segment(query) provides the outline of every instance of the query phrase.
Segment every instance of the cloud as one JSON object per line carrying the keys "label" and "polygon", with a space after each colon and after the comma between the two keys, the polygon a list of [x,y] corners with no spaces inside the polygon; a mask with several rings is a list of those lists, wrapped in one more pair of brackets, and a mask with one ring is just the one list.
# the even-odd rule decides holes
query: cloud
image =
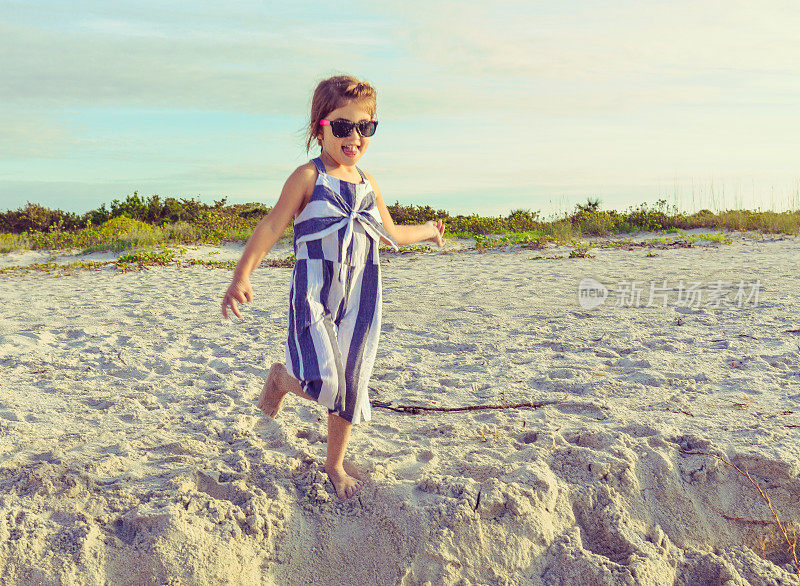
{"label": "cloud", "polygon": [[46,16],[24,5],[0,23],[0,65],[4,78],[0,88],[0,100],[8,104],[33,104],[50,107],[115,106],[182,108],[258,113],[292,114],[306,111],[310,93],[316,80],[331,70],[331,64],[358,69],[376,68],[371,56],[375,50],[386,51],[388,42],[378,23],[357,30],[331,22],[331,26],[310,26],[307,12],[302,20],[287,14],[274,15],[259,3],[248,13],[191,5],[182,10],[161,8],[152,15],[143,9],[135,16],[124,6],[114,8],[114,15],[80,12]]}
{"label": "cloud", "polygon": [[[463,110],[466,103],[485,108],[493,102],[507,110],[539,109],[552,113],[605,113],[662,104],[710,105],[742,101],[766,104],[791,101],[800,89],[800,13],[792,2],[773,1],[754,5],[744,2],[700,3],[683,0],[605,3],[587,2],[548,3],[540,2],[507,2],[491,4],[471,2],[423,2],[408,0],[400,10],[395,3],[380,6],[396,19],[400,36],[421,73],[415,91],[401,91],[397,102],[414,104],[414,93],[427,108],[431,94],[450,97],[455,110]],[[425,18],[409,19],[403,15],[424,11]],[[401,76],[396,85],[408,82]]]}
{"label": "cloud", "polygon": [[[567,2],[557,5],[541,2],[507,2],[490,5],[482,2],[422,2],[410,0],[403,3],[402,13],[408,14],[425,7],[425,19],[402,19],[402,28],[409,50],[422,59],[452,73],[454,77],[478,74],[489,79],[515,78],[580,79],[641,73],[645,74],[709,70],[720,68],[782,72],[796,71],[800,41],[796,33],[800,20],[795,2],[767,1],[757,4],[739,1],[697,3],[690,0],[618,2],[613,4],[592,2]],[[397,17],[401,15],[396,4],[386,4],[386,9]]]}
{"label": "cloud", "polygon": [[[273,81],[280,48],[268,44],[244,46],[233,42],[220,42],[214,45],[177,40],[153,39],[143,42],[135,38],[106,35],[83,35],[72,32],[55,32],[6,24],[0,27],[0,51],[3,55],[4,82],[0,87],[0,99],[10,104],[34,104],[58,108],[90,105],[99,107],[114,105],[256,111],[275,110],[278,103]],[[292,95],[291,82],[284,88],[289,99],[299,99],[299,94]]]}
{"label": "cloud", "polygon": [[7,159],[12,159],[34,157],[44,157],[49,158],[61,156],[74,146],[74,140],[68,127],[62,122],[46,115],[22,111],[0,111],[0,158]]}
{"label": "cloud", "polygon": [[603,5],[587,2],[552,3],[515,1],[498,3],[412,1],[365,6],[354,3],[348,12],[337,12],[311,24],[303,6],[277,9],[255,2],[237,3],[224,9],[208,3],[166,5],[154,3],[105,7],[99,5],[67,10],[62,4],[45,3],[52,14],[21,4],[0,26],[0,65],[5,73],[0,98],[10,104],[38,104],[52,107],[109,106],[156,107],[304,115],[314,83],[335,68],[368,77],[380,89],[380,111],[396,119],[419,115],[449,116],[481,111],[493,103],[509,111],[537,110],[553,114],[617,112],[657,104],[713,104],[735,100],[766,103],[800,91],[800,41],[795,33],[800,26],[800,16],[791,3],[774,1],[754,7],[744,2],[713,3],[644,1]]}
{"label": "cloud", "polygon": [[[109,3],[79,1],[5,2],[0,24],[0,125],[0,168],[8,179],[28,177],[32,165],[44,179],[82,178],[89,184],[108,179],[161,191],[191,192],[207,188],[251,198],[263,180],[272,199],[292,164],[307,160],[292,125],[306,118],[313,85],[330,72],[353,72],[378,87],[380,130],[366,164],[397,194],[427,193],[455,198],[477,188],[505,195],[532,185],[652,184],[654,177],[731,174],[740,169],[790,175],[798,167],[793,143],[800,126],[794,111],[800,88],[800,15],[795,2],[769,0],[756,4],[736,0],[699,3],[686,0],[601,3],[594,1],[435,2],[416,0],[388,3],[351,2],[345,6],[308,2],[277,5],[254,0],[230,4],[165,2]],[[275,169],[260,166],[263,160],[283,162]]]}

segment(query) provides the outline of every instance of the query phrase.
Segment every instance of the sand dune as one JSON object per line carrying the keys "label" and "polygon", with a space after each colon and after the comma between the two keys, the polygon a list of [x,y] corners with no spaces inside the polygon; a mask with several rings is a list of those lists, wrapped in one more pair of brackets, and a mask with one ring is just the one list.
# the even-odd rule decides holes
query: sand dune
{"label": "sand dune", "polygon": [[[384,255],[384,326],[372,385],[374,398],[397,405],[442,406],[550,402],[545,407],[410,415],[375,407],[372,421],[356,428],[348,452],[368,483],[355,500],[338,501],[322,469],[326,432],[325,409],[290,396],[278,422],[264,418],[254,406],[270,362],[282,359],[290,269],[259,269],[253,276],[256,297],[242,322],[221,320],[218,304],[231,272],[199,266],[117,273],[111,268],[55,276],[36,273],[2,275],[0,283],[0,580],[5,584],[666,584],[793,584],[798,579],[787,547],[764,500],[745,478],[715,454],[747,470],[766,491],[782,521],[800,529],[800,284],[798,239],[766,241],[737,237],[731,245],[658,250],[595,249],[596,259],[536,259],[566,254],[562,249]],[[720,282],[747,286],[759,280],[758,303],[706,305]],[[675,286],[697,280],[703,301],[694,307],[678,304],[675,290],[647,305],[650,284]],[[593,277],[610,291],[605,303],[590,309],[578,304],[578,282]],[[639,303],[621,301],[631,281],[644,288]],[[217,257],[239,253],[229,247],[196,251]]]}

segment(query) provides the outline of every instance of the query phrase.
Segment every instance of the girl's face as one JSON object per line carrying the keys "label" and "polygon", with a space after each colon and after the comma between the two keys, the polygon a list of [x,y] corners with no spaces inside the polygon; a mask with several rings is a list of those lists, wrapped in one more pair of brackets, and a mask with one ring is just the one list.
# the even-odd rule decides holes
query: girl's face
{"label": "girl's face", "polygon": [[[342,138],[337,138],[333,134],[330,126],[320,126],[321,131],[318,136],[322,138],[322,155],[328,163],[334,163],[340,166],[351,167],[355,165],[367,149],[370,141],[370,137],[362,137],[354,127],[349,136]],[[369,112],[364,109],[364,105],[357,102],[352,101],[343,106],[329,113],[325,118],[329,120],[343,119],[353,122],[367,121],[371,119]]]}

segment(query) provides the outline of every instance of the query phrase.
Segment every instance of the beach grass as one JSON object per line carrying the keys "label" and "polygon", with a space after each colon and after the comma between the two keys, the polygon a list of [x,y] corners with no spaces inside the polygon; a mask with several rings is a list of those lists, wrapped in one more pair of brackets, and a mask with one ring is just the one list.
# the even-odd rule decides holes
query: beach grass
{"label": "beach grass", "polygon": [[[104,251],[120,252],[142,248],[246,241],[258,223],[272,209],[257,203],[227,205],[224,199],[211,205],[192,199],[159,198],[156,194],[145,200],[135,192],[123,201],[114,200],[109,204],[80,215],[29,203],[21,208],[0,213],[0,252],[27,250],[79,250],[85,253]],[[653,231],[677,235],[689,242],[703,241],[725,243],[731,240],[722,231],[752,231],[763,234],[800,234],[800,210],[774,211],[728,210],[715,213],[705,209],[690,214],[670,206],[662,199],[653,204],[642,203],[622,211],[601,210],[599,200],[589,198],[586,203],[577,205],[572,213],[543,220],[539,212],[519,209],[504,216],[455,215],[426,206],[395,204],[388,206],[394,222],[403,225],[423,223],[430,220],[444,220],[449,238],[474,238],[477,249],[515,245],[539,249],[549,243],[568,244],[587,236],[615,236],[645,231]],[[682,234],[686,230],[698,228],[714,230],[715,234]],[[284,239],[292,236],[291,225],[284,234]]]}
{"label": "beach grass", "polygon": [[591,247],[585,245],[581,245],[576,243],[574,248],[569,252],[568,258],[594,258],[594,255],[590,254]]}
{"label": "beach grass", "polygon": [[[793,569],[800,583],[800,560],[797,553],[797,528],[792,524],[786,521],[782,521],[781,518],[776,511],[768,494],[762,486],[755,480],[745,466],[744,470],[736,464],[724,456],[720,454],[702,451],[694,451],[682,450],[683,453],[704,455],[718,459],[734,469],[739,474],[747,480],[750,485],[754,487],[768,507],[773,521],[779,531],[779,534],[783,539],[789,558],[789,562]],[[762,541],[762,551],[765,550],[765,541]],[[766,558],[766,552],[764,551],[763,558]]]}
{"label": "beach grass", "polygon": [[[125,254],[113,260],[101,261],[74,261],[66,263],[44,262],[0,267],[0,274],[21,274],[35,272],[61,275],[71,273],[80,270],[99,270],[110,267],[118,272],[126,272],[143,269],[153,266],[176,266],[180,267],[200,265],[210,268],[234,269],[237,264],[237,260],[223,260],[219,261],[193,258],[183,258],[179,255],[182,251],[168,248],[159,249],[140,249]],[[263,260],[260,266],[291,268],[295,262],[294,254],[284,258]]]}

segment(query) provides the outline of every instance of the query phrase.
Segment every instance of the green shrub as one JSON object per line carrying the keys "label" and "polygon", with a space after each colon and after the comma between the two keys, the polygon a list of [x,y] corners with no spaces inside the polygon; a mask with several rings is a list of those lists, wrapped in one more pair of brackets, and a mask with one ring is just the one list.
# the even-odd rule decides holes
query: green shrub
{"label": "green shrub", "polygon": [[133,195],[129,195],[125,200],[121,202],[116,199],[112,200],[110,216],[114,218],[121,216],[126,216],[134,219],[141,220],[147,219],[149,208],[148,204],[144,199],[139,196],[137,191],[134,191]]}
{"label": "green shrub", "polygon": [[97,231],[100,236],[110,239],[117,238],[122,238],[144,234],[153,234],[154,230],[152,226],[141,221],[125,216],[119,216],[105,222],[101,225],[97,227]]}
{"label": "green shrub", "polygon": [[538,211],[533,212],[530,210],[518,209],[512,211],[506,218],[506,229],[517,232],[536,230],[541,224]]}
{"label": "green shrub", "polygon": [[176,261],[175,252],[170,249],[165,248],[160,250],[142,250],[123,255],[116,259],[115,264],[122,265],[132,263],[137,263],[143,265],[166,265]]}
{"label": "green shrub", "polygon": [[16,234],[20,234],[24,232],[45,231],[53,229],[71,230],[85,225],[85,221],[76,214],[59,210],[52,210],[38,204],[27,203],[26,206],[0,214],[0,232]]}
{"label": "green shrub", "polygon": [[465,216],[461,215],[449,218],[446,222],[448,232],[464,232],[473,235],[486,235],[499,233],[508,231],[506,223],[503,218],[485,217],[481,217],[477,215]]}
{"label": "green shrub", "polygon": [[[80,215],[29,203],[21,208],[0,213],[0,251],[23,249],[44,249],[123,250],[145,245],[184,244],[199,242],[246,241],[262,218],[272,209],[260,203],[226,205],[225,198],[208,205],[194,199],[162,198],[156,194],[143,198],[135,191],[122,201],[116,200]],[[475,214],[451,216],[447,211],[425,206],[393,204],[388,208],[397,225],[419,224],[432,220],[443,220],[447,227],[447,237],[476,238],[482,247],[512,244],[535,247],[550,241],[567,243],[586,235],[602,235],[643,231],[674,231],[701,228],[713,230],[746,230],[770,233],[800,234],[800,211],[774,212],[731,210],[716,213],[706,210],[688,214],[669,208],[663,198],[652,205],[644,203],[621,212],[600,210],[600,199],[590,198],[583,204],[578,204],[571,215],[548,221],[542,220],[538,211],[515,209],[506,216],[486,217]],[[292,236],[290,225],[283,236]]]}
{"label": "green shrub", "polygon": [[441,219],[445,221],[451,216],[444,210],[435,210],[429,206],[402,205],[397,202],[387,207],[394,223],[400,225],[406,225],[421,224],[428,221]]}
{"label": "green shrub", "polygon": [[581,234],[600,235],[606,235],[613,232],[618,232],[622,223],[622,219],[617,212],[583,210],[579,210],[569,219],[573,226],[576,227]]}

